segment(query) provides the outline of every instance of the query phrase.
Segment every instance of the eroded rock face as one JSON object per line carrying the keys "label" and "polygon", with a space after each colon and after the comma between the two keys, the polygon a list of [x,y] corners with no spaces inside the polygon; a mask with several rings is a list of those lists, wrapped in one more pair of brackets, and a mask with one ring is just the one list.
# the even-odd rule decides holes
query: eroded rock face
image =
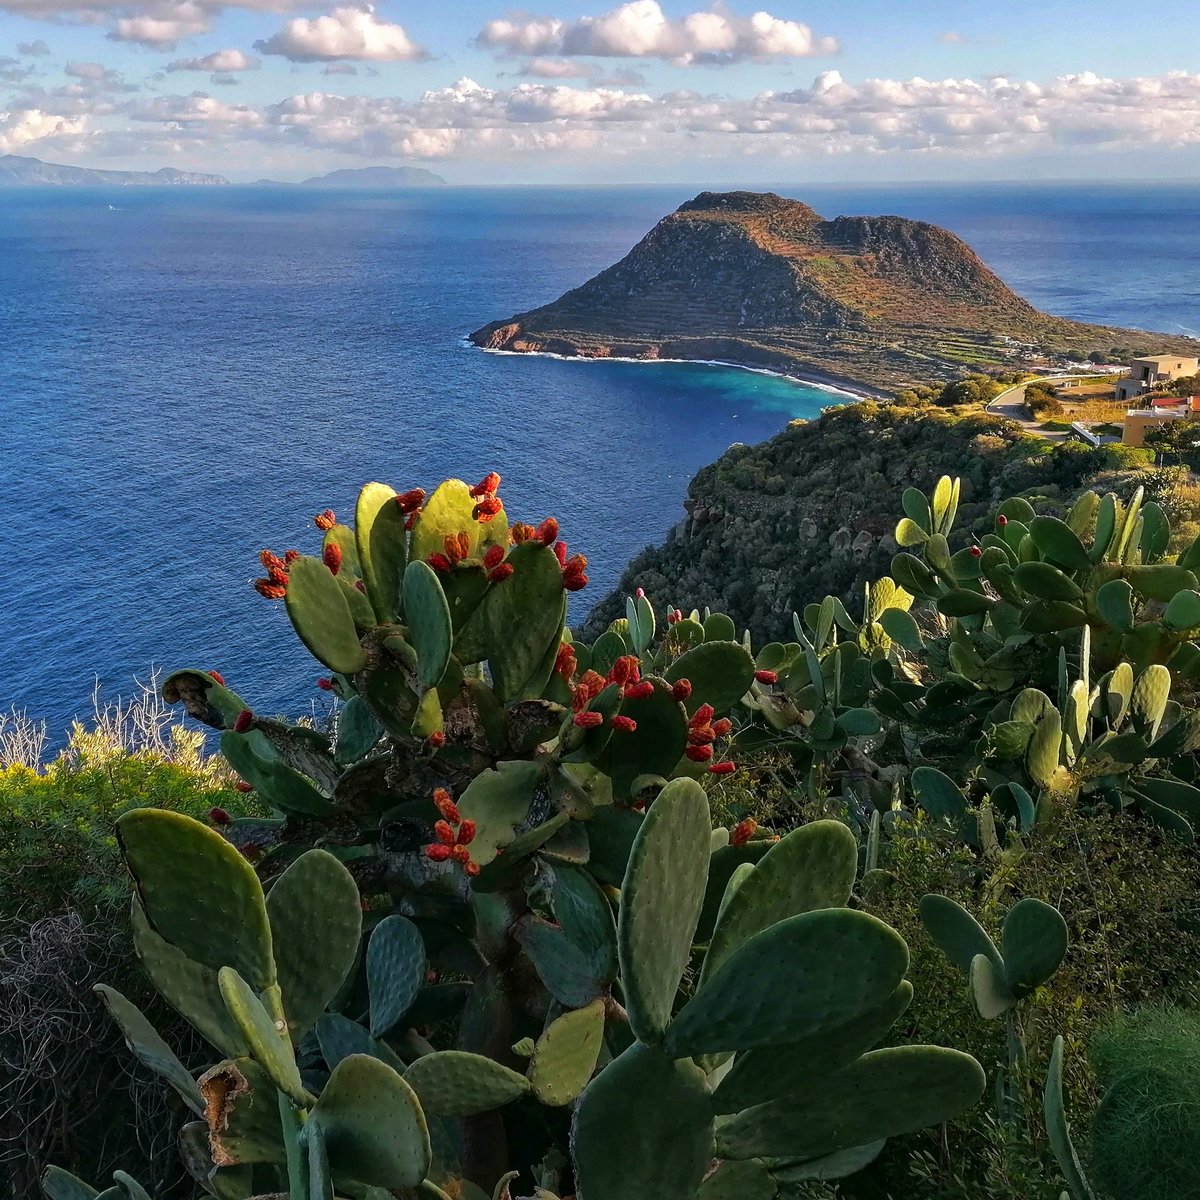
{"label": "eroded rock face", "polygon": [[486,348],[598,357],[718,359],[849,380],[870,389],[962,375],[962,360],[949,355],[946,333],[975,342],[980,363],[1016,365],[999,352],[997,335],[1084,351],[1117,343],[1145,352],[1184,348],[1184,340],[1084,325],[1040,313],[1003,283],[959,237],[934,225],[893,216],[824,218],[809,206],[774,193],[704,192],[661,220],[623,259],[552,303],[476,330],[470,339]]}

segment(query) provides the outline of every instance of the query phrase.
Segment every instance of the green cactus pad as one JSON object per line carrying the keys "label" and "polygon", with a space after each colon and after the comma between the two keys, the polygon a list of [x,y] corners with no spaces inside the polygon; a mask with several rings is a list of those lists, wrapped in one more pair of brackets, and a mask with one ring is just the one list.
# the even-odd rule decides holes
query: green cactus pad
{"label": "green cactus pad", "polygon": [[495,858],[497,850],[510,845],[516,836],[515,827],[524,820],[537,793],[548,786],[544,768],[536,762],[519,761],[499,762],[496,769],[485,771],[475,777],[459,799],[458,804],[461,816],[476,823],[476,835],[470,846],[472,860],[484,867]]}
{"label": "green cactus pad", "polygon": [[428,1126],[414,1091],[395,1070],[367,1055],[353,1055],[341,1061],[333,1071],[308,1119],[320,1127],[327,1147],[334,1180],[340,1183],[350,1181],[389,1189],[416,1188],[428,1174],[432,1158]]}
{"label": "green cactus pad", "polygon": [[816,910],[845,906],[852,891],[857,871],[857,844],[852,832],[840,821],[826,820],[813,822],[789,833],[767,851],[724,907],[709,944],[702,971],[701,984],[715,973],[731,954],[752,937],[780,920]]}
{"label": "green cactus pad", "polygon": [[1017,903],[1008,913],[1003,924],[1001,947],[1005,980],[1013,994],[1020,998],[1027,995],[1051,977],[1065,957],[1068,945],[1068,930],[1065,920],[1056,908],[1035,898],[1026,898]]}
{"label": "green cactus pad", "polygon": [[965,588],[952,588],[937,599],[936,606],[939,612],[946,616],[958,618],[981,614],[988,611],[992,603],[987,595]]}
{"label": "green cactus pad", "polygon": [[634,1197],[658,1200],[692,1200],[712,1161],[713,1129],[708,1087],[703,1072],[690,1061],[671,1061],[659,1048],[636,1043],[603,1069],[582,1094],[574,1115],[571,1138],[578,1193],[590,1200],[630,1200]]}
{"label": "green cactus pad", "polygon": [[1180,590],[1168,603],[1164,616],[1164,621],[1171,629],[1184,630],[1200,626],[1200,593],[1190,590]]}
{"label": "green cactus pad", "polygon": [[1062,727],[1061,718],[1057,710],[1052,709],[1038,721],[1026,754],[1026,763],[1030,776],[1039,787],[1047,789],[1053,787],[1060,762]]}
{"label": "green cactus pad", "polygon": [[610,806],[598,809],[588,824],[590,852],[588,868],[600,883],[619,888],[626,871],[633,844],[645,818],[638,812]]}
{"label": "green cactus pad", "polygon": [[302,1084],[284,1019],[272,1019],[261,999],[235,969],[223,966],[218,974],[218,981],[227,1010],[249,1045],[252,1056],[268,1075],[276,1087],[300,1106],[306,1106],[310,1099]]}
{"label": "green cactus pad", "polygon": [[278,1092],[262,1068],[252,1058],[244,1057],[220,1063],[199,1077],[198,1086],[206,1102],[211,1157],[217,1168],[244,1164],[285,1162],[285,1155]]}
{"label": "green cactus pad", "polygon": [[1047,516],[1036,516],[1029,523],[1029,532],[1042,558],[1060,567],[1070,570],[1090,570],[1091,560],[1077,534],[1064,522],[1056,518]]}
{"label": "green cactus pad", "polygon": [[1172,564],[1156,564],[1147,566],[1136,567],[1128,571],[1127,577],[1134,590],[1147,598],[1169,603],[1179,591],[1197,590],[1197,577],[1188,569]]}
{"label": "green cactus pad", "polygon": [[358,889],[347,868],[328,852],[315,848],[298,857],[273,884],[266,902],[272,933],[275,960],[288,1028],[294,1039],[308,1030],[338,994],[357,957],[363,914]]}
{"label": "green cactus pad", "polygon": [[191,1074],[140,1010],[120,992],[106,985],[98,984],[93,989],[102,999],[110,1015],[121,1030],[128,1048],[143,1065],[166,1080],[190,1108],[199,1115],[204,1114],[204,1101]]}
{"label": "green cactus pad", "polygon": [[362,1025],[339,1013],[326,1013],[317,1020],[315,1027],[316,1038],[327,1067],[332,1070],[344,1059],[356,1054],[364,1054],[377,1058],[402,1074],[405,1068],[404,1062],[386,1042],[373,1038]]}
{"label": "green cactus pad", "polygon": [[379,623],[368,596],[357,586],[358,581],[344,568],[334,577],[347,603],[356,631],[361,633],[375,628]]}
{"label": "green cactus pad", "polygon": [[1004,1014],[1016,1005],[1017,1001],[1004,979],[1003,966],[995,964],[988,955],[981,953],[972,962],[969,975],[971,992],[980,1015],[985,1019],[994,1019]]}
{"label": "green cactus pad", "polygon": [[930,1046],[902,1046],[869,1052],[844,1070],[824,1080],[819,1088],[743,1111],[718,1127],[717,1154],[739,1160],[764,1156],[798,1158],[822,1156],[941,1123],[967,1110],[980,1099],[986,1084],[984,1073],[973,1057],[954,1050]]}
{"label": "green cactus pad", "polygon": [[714,1095],[714,1112],[731,1113],[817,1087],[823,1078],[846,1067],[883,1039],[911,1002],[913,991],[910,983],[903,980],[894,993],[881,1005],[845,1023],[796,1042],[752,1050],[738,1055],[731,1069],[721,1081]]}
{"label": "green cactus pad", "polygon": [[765,1165],[755,1159],[741,1162],[727,1161],[705,1179],[696,1195],[696,1200],[774,1200],[778,1193],[777,1184]]}
{"label": "green cactus pad", "polygon": [[878,619],[879,623],[890,638],[904,648],[911,651],[919,651],[924,645],[923,637],[916,621],[909,612],[898,608],[888,608],[881,613]]}
{"label": "green cactus pad", "polygon": [[300,1144],[306,1153],[307,1181],[307,1189],[306,1200],[335,1200],[334,1186],[323,1129],[319,1124],[313,1123],[306,1126],[300,1133]]}
{"label": "green cactus pad", "polygon": [[979,954],[989,958],[997,968],[1002,968],[1003,962],[1000,952],[988,934],[969,912],[954,900],[940,894],[929,894],[921,898],[918,909],[921,920],[928,934],[957,967],[965,974],[969,974],[973,960]]}
{"label": "green cactus pad", "polygon": [[425,946],[419,929],[403,915],[393,914],[381,921],[372,932],[367,946],[366,967],[370,1005],[370,1023],[372,1037],[380,1038],[396,1027],[411,1007],[425,981],[427,967]]}
{"label": "green cactus pad", "polygon": [[334,754],[337,766],[346,767],[364,758],[378,743],[384,732],[384,728],[361,695],[353,695],[339,710],[337,720],[337,735]]}
{"label": "green cactus pad", "polygon": [[[664,1043],[667,1052],[678,1057],[748,1050],[801,1039],[835,1027],[883,1004],[899,985],[909,964],[906,944],[897,933],[878,919],[854,910],[830,908],[787,918],[748,939],[710,976],[672,1022]],[[758,986],[763,977],[773,980],[770,990]],[[779,996],[788,996],[788,1004],[780,1004]]]}
{"label": "green cactus pad", "polygon": [[525,1077],[482,1055],[453,1050],[435,1052],[416,1059],[405,1072],[405,1080],[415,1093],[425,1113],[448,1117],[464,1117],[493,1110],[520,1098],[530,1090],[530,1083]]}
{"label": "green cactus pad", "polygon": [[545,686],[546,679],[535,680],[550,651],[555,651],[561,639],[564,598],[561,569],[553,551],[537,542],[529,541],[514,547],[506,560],[513,568],[513,575],[489,589],[481,609],[488,661],[497,695],[506,703],[527,695],[538,696]]}
{"label": "green cactus pad", "polygon": [[549,1025],[536,1044],[529,1066],[529,1080],[535,1096],[544,1104],[559,1107],[569,1104],[582,1092],[594,1072],[603,1042],[605,1008],[603,1000],[597,999],[587,1006],[564,1014]]}
{"label": "green cactus pad", "polygon": [[633,782],[641,775],[655,775],[668,777],[683,754],[687,744],[688,728],[683,706],[671,697],[669,684],[658,678],[647,677],[654,686],[653,694],[644,698],[624,701],[619,712],[637,722],[635,731],[614,733],[607,743],[606,751],[600,764],[611,777],[614,795],[622,799],[630,797]]}
{"label": "green cactus pad", "polygon": [[1131,711],[1133,716],[1143,722],[1150,730],[1152,736],[1163,716],[1169,698],[1172,680],[1170,671],[1166,667],[1159,664],[1152,664],[1140,673],[1134,685],[1131,698]]}
{"label": "green cactus pad", "polygon": [[960,828],[969,816],[967,798],[953,781],[941,771],[930,767],[918,767],[912,772],[910,783],[917,802],[923,810],[936,820],[946,820]]}
{"label": "green cactus pad", "polygon": [[180,670],[174,672],[163,681],[160,691],[165,702],[172,704],[183,702],[190,715],[217,729],[229,728],[233,724],[239,713],[248,707],[243,699],[228,688],[218,683],[209,672],[196,670]]}
{"label": "green cactus pad", "polygon": [[705,618],[702,624],[705,642],[735,642],[737,638],[736,626],[733,620],[727,615],[723,613],[710,613]]}
{"label": "green cactus pad", "polygon": [[409,556],[414,560],[427,560],[432,553],[444,553],[445,536],[466,532],[470,540],[469,558],[481,557],[485,548],[492,544],[507,546],[509,531],[507,517],[503,511],[485,524],[475,520],[472,514],[477,502],[470,494],[469,485],[458,479],[449,479],[440,484],[428,498],[413,525]]}
{"label": "green cactus pad", "polygon": [[1056,1161],[1069,1186],[1073,1200],[1095,1200],[1094,1194],[1087,1179],[1070,1135],[1070,1125],[1066,1118],[1063,1097],[1063,1062],[1064,1038],[1060,1035],[1055,1038],[1047,1074],[1043,1098],[1043,1108],[1047,1135]]}
{"label": "green cactus pad", "polygon": [[136,896],[131,905],[131,922],[135,949],[150,980],[162,997],[206,1038],[222,1055],[231,1058],[244,1056],[249,1052],[245,1040],[227,1013],[217,980],[217,972],[192,960],[157,934],[150,925]]}
{"label": "green cactus pad", "polygon": [[336,813],[336,807],[313,786],[308,779],[281,761],[272,751],[269,756],[259,753],[258,747],[267,748],[269,744],[252,733],[245,734],[227,730],[221,735],[220,744],[222,754],[237,774],[257,792],[265,803],[282,812],[311,817],[327,817]]}
{"label": "green cactus pad", "polygon": [[364,583],[373,608],[381,622],[389,623],[399,618],[402,606],[403,577],[407,561],[408,534],[405,528],[406,516],[395,503],[396,491],[386,485],[374,482],[365,485],[360,491],[356,505],[355,524],[356,545]]}
{"label": "green cactus pad", "polygon": [[862,1171],[879,1157],[886,1143],[886,1138],[803,1162],[777,1168],[773,1172],[774,1178],[781,1183],[798,1183],[807,1181],[838,1180]]}
{"label": "green cactus pad", "polygon": [[585,869],[560,866],[555,869],[551,897],[554,916],[564,934],[586,957],[596,978],[605,983],[611,982],[617,974],[617,952],[616,929],[611,906],[597,881]]}
{"label": "green cactus pad", "polygon": [[347,675],[355,674],[366,666],[367,658],[362,648],[348,602],[337,580],[321,560],[302,555],[291,564],[286,596],[287,612],[300,639],[313,655],[333,671]]}
{"label": "green cactus pad", "polygon": [[702,788],[694,781],[682,779],[669,782],[651,806],[633,843],[624,882],[618,925],[619,958],[631,1028],[641,1042],[659,1041],[668,1024],[678,986],[686,966],[705,893],[711,831],[708,800]]}
{"label": "green cactus pad", "polygon": [[1027,593],[1040,599],[1052,601],[1077,601],[1084,596],[1083,590],[1070,578],[1056,567],[1047,562],[1033,561],[1019,564],[1014,571],[1014,579]]}
{"label": "green cactus pad", "polygon": [[567,1007],[583,1007],[604,993],[607,982],[599,977],[590,958],[557,926],[528,914],[514,927],[513,934],[529,958],[543,984],[557,1001]]}
{"label": "green cactus pad", "polygon": [[95,1189],[67,1171],[56,1166],[48,1166],[43,1173],[40,1181],[42,1188],[49,1200],[95,1200],[99,1193]]}
{"label": "green cactus pad", "polygon": [[264,989],[276,983],[271,937],[263,892],[253,868],[227,841],[210,828],[184,815],[157,809],[138,809],[125,814],[117,820],[118,839],[149,923],[161,936],[194,961],[214,971],[231,965],[257,988]]}
{"label": "green cactus pad", "polygon": [[667,683],[673,684],[681,679],[688,679],[692,684],[692,693],[685,703],[688,714],[694,713],[702,704],[708,703],[719,713],[727,712],[749,691],[754,681],[754,659],[744,647],[732,641],[707,642],[684,653],[668,669],[665,676]]}
{"label": "green cactus pad", "polygon": [[449,607],[436,574],[424,561],[412,561],[407,567],[404,578],[404,605],[410,640],[417,653],[419,684],[426,691],[437,686],[446,670],[452,650],[453,636]]}

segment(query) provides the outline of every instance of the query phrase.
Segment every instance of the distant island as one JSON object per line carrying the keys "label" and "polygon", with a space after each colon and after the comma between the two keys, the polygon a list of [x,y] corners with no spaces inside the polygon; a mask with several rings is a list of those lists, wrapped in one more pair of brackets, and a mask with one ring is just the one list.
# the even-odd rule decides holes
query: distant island
{"label": "distant island", "polygon": [[447,186],[447,180],[427,169],[405,166],[398,167],[374,166],[363,168],[346,168],[335,170],[324,175],[308,178],[297,184],[286,184],[267,179],[256,181],[259,186],[293,186],[313,188],[353,190],[366,190],[399,189]]}
{"label": "distant island", "polygon": [[809,206],[773,193],[703,192],[660,221],[622,260],[551,303],[487,325],[469,335],[474,344],[488,349],[581,356],[724,361],[775,370],[869,394],[991,367],[1057,365],[1093,354],[1197,353],[1194,339],[1082,323],[1042,313],[1006,286],[959,237],[935,225],[895,216],[824,218]]}
{"label": "distant island", "polygon": [[200,186],[229,185],[229,180],[219,175],[184,171],[166,167],[153,171],[122,171],[86,168],[50,163],[31,157],[8,154],[0,156],[0,187],[13,186]]}

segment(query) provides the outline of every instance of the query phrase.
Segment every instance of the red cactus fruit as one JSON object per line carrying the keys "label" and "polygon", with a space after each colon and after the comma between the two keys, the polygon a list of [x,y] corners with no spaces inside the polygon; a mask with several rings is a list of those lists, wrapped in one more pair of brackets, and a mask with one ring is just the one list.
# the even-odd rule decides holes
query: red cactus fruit
{"label": "red cactus fruit", "polygon": [[975,558],[981,557],[982,553],[982,549],[976,545],[972,545],[970,548],[970,555]]}
{"label": "red cactus fruit", "polygon": [[253,785],[244,780],[238,780],[234,786],[236,791],[240,793],[250,793],[254,791]]}
{"label": "red cactus fruit", "polygon": [[429,566],[435,571],[441,573],[449,573],[452,569],[452,564],[445,554],[435,552],[429,555],[426,561]]}
{"label": "red cactus fruit", "polygon": [[453,824],[458,824],[461,819],[458,809],[449,791],[444,788],[437,788],[433,794],[433,801],[438,810],[445,819]]}
{"label": "red cactus fruit", "polygon": [[457,844],[465,846],[470,844],[474,839],[476,832],[476,822],[468,819],[461,822],[457,835]]}
{"label": "red cactus fruit", "polygon": [[259,560],[265,570],[269,572],[273,569],[283,570],[285,567],[285,561],[268,549],[263,549],[259,555]]}
{"label": "red cactus fruit", "polygon": [[737,768],[735,763],[731,761],[727,760],[711,764],[708,769],[709,773],[721,776],[732,774]]}
{"label": "red cactus fruit", "polygon": [[483,557],[483,565],[489,570],[497,566],[504,559],[505,551],[501,545],[497,544],[492,544],[486,550]]}
{"label": "red cactus fruit", "polygon": [[455,833],[449,822],[445,820],[440,820],[434,824],[434,833],[437,841],[447,845],[453,845],[455,841]]}
{"label": "red cactus fruit", "polygon": [[291,565],[301,556],[299,551],[295,548],[286,550],[284,557],[284,561],[285,567]]}
{"label": "red cactus fruit", "polygon": [[616,715],[611,718],[610,723],[613,729],[618,732],[631,733],[637,730],[637,723],[632,718],[622,715]]}
{"label": "red cactus fruit", "polygon": [[533,539],[536,537],[536,531],[533,526],[523,522],[516,522],[510,528],[509,535],[511,543],[515,545],[520,544]]}
{"label": "red cactus fruit", "polygon": [[283,599],[286,595],[286,584],[273,582],[269,579],[258,579],[254,581],[254,589],[263,597],[272,600]]}
{"label": "red cactus fruit", "polygon": [[330,542],[324,547],[322,557],[324,563],[333,575],[338,575],[342,563],[342,549],[336,542]]}
{"label": "red cactus fruit", "polygon": [[233,728],[234,732],[241,733],[247,732],[252,727],[254,720],[254,715],[250,709],[243,709],[238,714],[234,721]]}
{"label": "red cactus fruit", "polygon": [[418,510],[425,500],[426,494],[423,488],[414,488],[396,496],[395,500],[402,513],[411,514]]}
{"label": "red cactus fruit", "polygon": [[735,826],[730,835],[730,845],[735,847],[744,845],[752,838],[758,827],[757,822],[752,818],[746,818]]}
{"label": "red cactus fruit", "polygon": [[472,498],[478,498],[494,495],[501,483],[501,476],[494,471],[488,473],[475,487],[471,488],[469,493]]}
{"label": "red cactus fruit", "polygon": [[327,509],[313,517],[315,526],[322,531],[326,531],[336,524],[336,517],[333,509]]}
{"label": "red cactus fruit", "polygon": [[217,826],[225,826],[230,824],[232,819],[229,813],[224,809],[220,807],[214,807],[209,810],[209,818],[211,823]]}
{"label": "red cactus fruit", "polygon": [[568,554],[568,546],[565,541],[559,540],[553,544],[553,549],[560,566],[565,568]]}
{"label": "red cactus fruit", "polygon": [[227,685],[224,678],[220,672],[215,670],[210,670],[208,673],[210,677],[219,685],[223,687]]}
{"label": "red cactus fruit", "polygon": [[732,728],[732,721],[728,718],[722,718],[712,724],[712,731],[715,737],[722,737],[728,734]]}
{"label": "red cactus fruit", "polygon": [[487,577],[490,583],[499,583],[511,577],[514,572],[514,568],[512,564],[507,562],[503,562],[487,573]]}
{"label": "red cactus fruit", "polygon": [[464,866],[465,873],[471,877],[479,876],[481,868],[479,864],[473,861],[468,861]]}
{"label": "red cactus fruit", "polygon": [[691,696],[692,690],[692,684],[687,678],[676,681],[671,688],[671,695],[674,700],[681,703],[685,701]]}
{"label": "red cactus fruit", "polygon": [[427,857],[436,862],[445,862],[450,858],[451,852],[451,847],[441,843],[433,843],[425,846],[425,853]]}
{"label": "red cactus fruit", "polygon": [[709,725],[716,712],[710,704],[706,703],[697,708],[689,721],[689,727],[696,728]]}
{"label": "red cactus fruit", "polygon": [[703,745],[694,745],[686,747],[685,754],[688,759],[695,762],[707,762],[711,760],[713,752],[712,746],[708,743]]}
{"label": "red cactus fruit", "polygon": [[445,746],[445,735],[443,731],[438,730],[431,733],[427,738],[427,742],[430,747],[435,750],[439,750]]}
{"label": "red cactus fruit", "polygon": [[644,680],[627,686],[624,690],[625,699],[640,699],[647,698],[653,695],[654,691],[654,685],[652,681],[648,680]]}
{"label": "red cactus fruit", "polygon": [[573,716],[573,721],[576,726],[586,729],[597,727],[603,723],[604,719],[603,714],[599,712],[589,710],[577,713]]}
{"label": "red cactus fruit", "polygon": [[754,677],[756,681],[763,684],[772,685],[778,683],[778,675],[774,670],[761,669],[754,672]]}
{"label": "red cactus fruit", "polygon": [[536,527],[535,536],[545,546],[552,546],[558,538],[559,526],[557,519],[553,517],[547,517]]}
{"label": "red cactus fruit", "polygon": [[573,645],[565,642],[560,644],[556,657],[554,670],[565,680],[569,681],[575,673],[577,662]]}
{"label": "red cactus fruit", "polygon": [[502,511],[503,507],[502,503],[496,496],[484,496],[475,506],[472,513],[473,518],[481,523],[487,523]]}

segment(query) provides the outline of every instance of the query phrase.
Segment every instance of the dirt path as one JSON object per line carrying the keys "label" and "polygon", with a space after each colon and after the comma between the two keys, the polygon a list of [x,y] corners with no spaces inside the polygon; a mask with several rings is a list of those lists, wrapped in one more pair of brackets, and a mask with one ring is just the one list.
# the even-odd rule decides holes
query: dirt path
{"label": "dirt path", "polygon": [[1029,383],[1040,381],[1054,383],[1111,378],[1109,374],[1094,374],[1080,375],[1044,376],[1013,385],[995,397],[984,409],[990,414],[1006,418],[1020,425],[1025,432],[1052,441],[1064,441],[1072,435],[1069,430],[1045,430],[1041,428],[1042,421],[1029,416],[1024,404],[1024,390]]}

